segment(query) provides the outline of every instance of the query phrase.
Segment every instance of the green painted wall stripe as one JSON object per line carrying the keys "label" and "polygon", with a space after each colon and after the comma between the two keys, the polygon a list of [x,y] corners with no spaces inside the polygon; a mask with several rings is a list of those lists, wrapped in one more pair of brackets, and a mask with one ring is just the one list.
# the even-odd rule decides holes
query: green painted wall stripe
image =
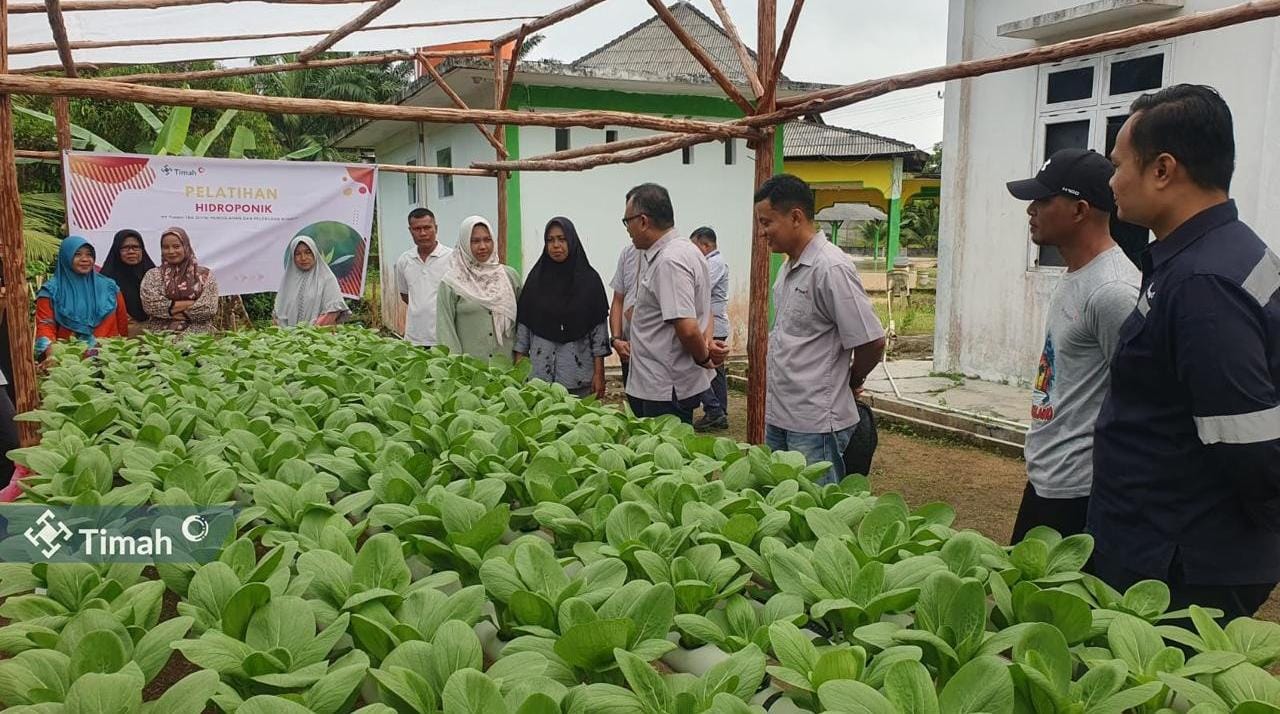
{"label": "green painted wall stripe", "polygon": [[742,118],[743,112],[728,99],[704,96],[651,94],[606,90],[517,84],[512,89],[508,107],[529,107],[602,110],[608,110],[657,115],[686,115],[721,118]]}
{"label": "green painted wall stripe", "polygon": [[[507,185],[507,216],[508,220],[507,233],[507,262],[523,276],[522,225],[523,220],[521,198],[521,172],[517,171],[510,174]],[[520,158],[519,126],[506,125],[504,138],[509,160],[515,160]]]}

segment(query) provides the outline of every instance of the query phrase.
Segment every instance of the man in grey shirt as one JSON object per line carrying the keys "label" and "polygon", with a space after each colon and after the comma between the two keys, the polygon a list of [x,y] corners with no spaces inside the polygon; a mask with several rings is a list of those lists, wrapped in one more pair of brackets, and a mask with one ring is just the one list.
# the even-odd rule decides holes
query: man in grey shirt
{"label": "man in grey shirt", "polygon": [[[728,303],[729,285],[729,271],[726,261],[719,251],[716,233],[710,226],[696,228],[691,235],[691,240],[707,259],[711,291],[711,311],[713,318],[713,336],[715,340],[727,343],[729,339]],[[710,389],[702,395],[703,418],[693,424],[698,431],[728,430],[727,408],[728,403],[726,366],[717,367]]]}
{"label": "man in grey shirt", "polygon": [[765,236],[772,251],[787,254],[788,260],[780,270],[774,285],[775,322],[769,335],[766,413],[766,443],[771,449],[801,452],[810,464],[825,461],[833,465],[817,483],[837,483],[843,474],[843,453],[859,420],[854,394],[883,356],[885,334],[850,259],[814,226],[814,195],[809,185],[795,176],[780,174],[766,181],[754,196],[757,228]]}
{"label": "man in grey shirt", "polygon": [[628,346],[631,362],[626,391],[632,411],[639,417],[655,417],[672,414],[691,425],[693,410],[708,387],[715,368],[722,364],[728,348],[710,338],[710,284],[706,259],[690,241],[678,238],[674,225],[674,212],[667,189],[655,184],[642,184],[629,191],[622,221],[641,257],[635,285]]}
{"label": "man in grey shirt", "polygon": [[611,337],[610,344],[619,356],[621,366],[624,389],[629,375],[630,357],[629,329],[632,309],[634,304],[634,287],[640,261],[640,253],[633,244],[626,244],[619,257],[610,287],[613,291],[609,317]]}
{"label": "man in grey shirt", "polygon": [[1018,543],[1035,526],[1049,526],[1065,536],[1084,532],[1092,480],[1093,435],[1096,421],[1109,386],[1109,366],[1122,324],[1133,311],[1138,298],[1139,272],[1110,236],[1110,216],[1116,207],[1109,183],[1113,170],[1111,162],[1097,153],[1081,149],[1064,149],[1053,154],[1034,178],[1008,183],[1012,196],[1031,202],[1027,208],[1032,239],[1036,245],[1057,247],[1068,269],[1050,300],[1045,340],[1034,386],[1032,409],[1033,424],[1024,442],[1028,479],[1010,543]]}

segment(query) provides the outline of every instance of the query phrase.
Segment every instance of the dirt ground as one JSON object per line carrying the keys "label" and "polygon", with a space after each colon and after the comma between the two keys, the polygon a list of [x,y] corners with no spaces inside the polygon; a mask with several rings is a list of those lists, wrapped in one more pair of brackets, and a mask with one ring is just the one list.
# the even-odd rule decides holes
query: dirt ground
{"label": "dirt ground", "polygon": [[[879,444],[872,466],[871,483],[876,492],[899,492],[913,508],[934,501],[946,501],[957,511],[956,527],[974,529],[999,542],[1006,543],[1011,531],[1025,481],[1025,463],[1020,460],[992,454],[963,445],[922,438],[881,428],[879,432]],[[746,437],[745,398],[741,393],[731,392],[729,436],[743,441]],[[1280,588],[1257,614],[1257,618],[1280,622]]]}

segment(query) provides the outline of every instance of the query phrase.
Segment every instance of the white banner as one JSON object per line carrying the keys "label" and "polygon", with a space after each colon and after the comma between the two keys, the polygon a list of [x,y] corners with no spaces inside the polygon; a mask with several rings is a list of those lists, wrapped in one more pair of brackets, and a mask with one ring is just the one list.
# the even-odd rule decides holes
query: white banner
{"label": "white banner", "polygon": [[200,264],[212,269],[222,295],[277,291],[283,275],[284,253],[291,238],[301,234],[312,238],[339,280],[344,296],[358,298],[363,294],[373,216],[376,166],[327,163],[222,159],[77,152],[64,157],[69,234],[83,236],[95,246],[99,265],[105,260],[116,232],[126,228],[138,230],[153,261],[160,263],[159,241],[163,230],[175,226],[187,231]]}

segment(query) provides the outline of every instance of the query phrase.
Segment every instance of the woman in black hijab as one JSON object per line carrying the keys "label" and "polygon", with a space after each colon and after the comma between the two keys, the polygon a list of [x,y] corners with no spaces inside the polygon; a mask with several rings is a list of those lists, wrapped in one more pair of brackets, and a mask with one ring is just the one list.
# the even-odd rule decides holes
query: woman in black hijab
{"label": "woman in black hijab", "polygon": [[144,325],[149,318],[143,307],[140,297],[140,285],[145,274],[156,266],[146,251],[140,232],[132,229],[124,229],[116,233],[109,253],[101,268],[100,273],[115,280],[124,298],[127,311],[129,315],[129,336],[135,336],[143,331]]}
{"label": "woman in black hijab", "polygon": [[599,399],[604,399],[605,387],[603,359],[611,353],[608,337],[608,319],[609,305],[601,278],[590,264],[573,223],[566,218],[556,217],[548,223],[544,232],[544,252],[528,276],[517,307],[516,361],[528,357],[532,363],[534,377],[561,384],[571,393],[580,397],[594,395]]}

